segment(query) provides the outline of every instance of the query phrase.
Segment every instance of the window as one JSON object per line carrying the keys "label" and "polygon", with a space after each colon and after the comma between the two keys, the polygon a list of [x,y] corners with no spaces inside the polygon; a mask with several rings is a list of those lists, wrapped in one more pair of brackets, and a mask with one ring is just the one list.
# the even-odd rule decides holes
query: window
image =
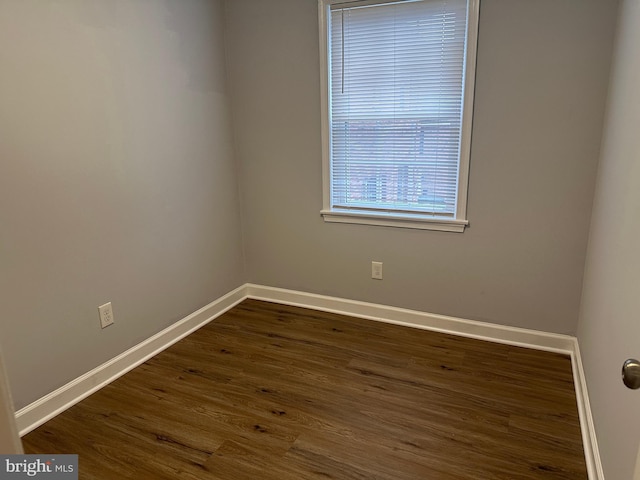
{"label": "window", "polygon": [[467,224],[466,207],[479,0],[360,0],[319,0],[323,107],[323,163],[324,202],[322,214],[326,222],[358,223],[462,232]]}

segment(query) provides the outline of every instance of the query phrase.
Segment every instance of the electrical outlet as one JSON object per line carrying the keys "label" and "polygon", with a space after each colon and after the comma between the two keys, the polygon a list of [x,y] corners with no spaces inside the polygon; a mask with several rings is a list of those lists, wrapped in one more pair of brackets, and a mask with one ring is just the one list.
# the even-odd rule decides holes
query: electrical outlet
{"label": "electrical outlet", "polygon": [[110,302],[98,307],[100,318],[100,322],[103,329],[114,323],[114,319],[112,307],[111,302]]}
{"label": "electrical outlet", "polygon": [[374,279],[382,280],[383,278],[383,273],[382,271],[383,263],[381,262],[372,261],[371,265],[372,269],[371,278]]}

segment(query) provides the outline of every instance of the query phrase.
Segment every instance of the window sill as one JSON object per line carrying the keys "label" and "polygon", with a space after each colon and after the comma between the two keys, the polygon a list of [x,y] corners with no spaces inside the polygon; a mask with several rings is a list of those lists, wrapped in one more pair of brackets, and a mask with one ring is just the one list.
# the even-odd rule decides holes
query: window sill
{"label": "window sill", "polygon": [[321,213],[325,222],[334,223],[339,223],[358,224],[404,228],[453,232],[462,233],[469,222],[464,220],[447,219],[418,214],[404,214],[400,215],[391,213],[385,213],[357,212],[349,210],[322,210]]}

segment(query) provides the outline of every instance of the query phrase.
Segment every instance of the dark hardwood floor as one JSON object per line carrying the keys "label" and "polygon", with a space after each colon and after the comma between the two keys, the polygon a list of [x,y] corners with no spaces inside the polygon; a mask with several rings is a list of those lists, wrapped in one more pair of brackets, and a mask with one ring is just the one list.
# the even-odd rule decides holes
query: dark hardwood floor
{"label": "dark hardwood floor", "polygon": [[378,479],[383,480],[452,479],[587,479],[570,360],[565,356],[258,301],[250,299],[24,437],[25,453],[79,453],[81,479]]}

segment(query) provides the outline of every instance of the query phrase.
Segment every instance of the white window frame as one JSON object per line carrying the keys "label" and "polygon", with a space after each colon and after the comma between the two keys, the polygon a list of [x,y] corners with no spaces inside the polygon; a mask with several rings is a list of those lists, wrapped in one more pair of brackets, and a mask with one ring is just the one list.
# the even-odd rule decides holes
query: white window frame
{"label": "white window frame", "polygon": [[321,128],[323,171],[323,206],[321,214],[326,222],[360,224],[456,232],[463,232],[468,223],[466,216],[473,111],[478,29],[480,0],[468,0],[467,40],[466,45],[462,121],[456,210],[454,218],[445,218],[420,213],[370,212],[332,208],[331,201],[331,141],[330,112],[329,51],[328,21],[332,5],[341,4],[347,6],[368,4],[397,3],[414,0],[318,0],[319,12],[322,130]]}

